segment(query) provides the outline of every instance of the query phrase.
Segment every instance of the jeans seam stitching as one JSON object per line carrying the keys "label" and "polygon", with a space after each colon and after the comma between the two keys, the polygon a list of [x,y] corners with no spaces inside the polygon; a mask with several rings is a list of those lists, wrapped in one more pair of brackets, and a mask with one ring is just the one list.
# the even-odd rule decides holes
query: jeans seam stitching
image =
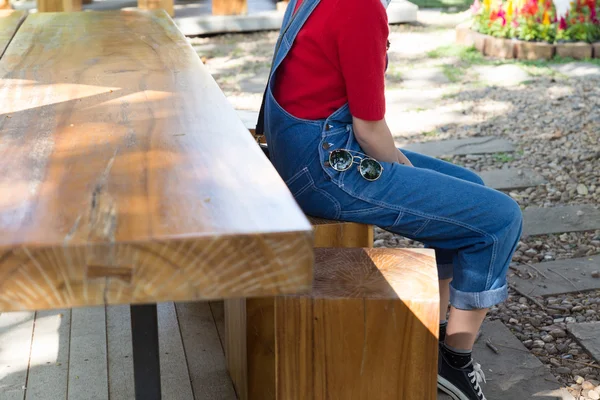
{"label": "jeans seam stitching", "polygon": [[378,211],[381,207],[377,206],[374,207],[366,208],[359,210],[343,211],[344,215],[353,215],[358,214],[369,213],[374,211]]}
{"label": "jeans seam stitching", "polygon": [[337,199],[333,196],[322,189],[317,187],[315,184],[314,180],[307,167],[304,168],[307,170],[307,175],[310,181],[310,186],[317,192],[328,198],[333,204],[336,210],[336,214],[334,219],[338,219],[341,213],[341,205]]}
{"label": "jeans seam stitching", "polygon": [[[300,118],[294,116],[283,108],[277,101],[271,89],[270,83],[267,92],[268,96],[269,96],[276,108],[284,114],[284,116],[293,120],[296,122],[305,123],[310,125],[319,126],[319,128],[322,124],[322,122],[313,120],[307,120]],[[275,74],[275,70],[271,75],[271,80]]]}
{"label": "jeans seam stitching", "polygon": [[430,219],[426,219],[426,220],[422,225],[413,235],[415,235],[415,236],[421,233],[429,223],[432,220]]}
{"label": "jeans seam stitching", "polygon": [[488,268],[488,277],[487,275],[485,290],[490,287],[493,273],[493,269],[492,267],[495,262],[497,254],[497,248],[498,240],[496,236],[497,235],[491,234],[492,240],[493,238],[492,254]]}
{"label": "jeans seam stitching", "polygon": [[[288,186],[292,184],[297,180],[299,179],[301,175],[302,175],[308,171],[308,167],[304,167],[285,182]],[[314,184],[314,180],[313,182],[311,177],[310,181]]]}
{"label": "jeans seam stitching", "polygon": [[434,216],[418,212],[412,211],[400,206],[395,206],[391,205],[371,199],[367,199],[355,194],[350,193],[346,191],[349,195],[371,204],[375,204],[381,207],[390,209],[413,215],[431,219],[438,221],[447,222],[468,229],[485,236],[491,236],[487,233],[468,224],[466,224],[447,218]]}
{"label": "jeans seam stitching", "polygon": [[[314,180],[311,186],[315,189],[314,190],[320,193],[331,200],[334,205],[336,209],[336,214],[334,219],[338,219],[341,213],[341,206],[337,199],[333,196],[322,189],[317,187],[314,183]],[[311,179],[312,181],[312,176]]]}
{"label": "jeans seam stitching", "polygon": [[404,212],[401,210],[398,211],[398,215],[397,217],[392,225],[392,227],[396,227],[399,222],[400,222],[404,215]]}
{"label": "jeans seam stitching", "polygon": [[306,185],[301,188],[298,192],[294,194],[294,197],[298,197],[299,196],[308,190],[309,188],[314,187],[314,185],[310,183],[307,183]]}

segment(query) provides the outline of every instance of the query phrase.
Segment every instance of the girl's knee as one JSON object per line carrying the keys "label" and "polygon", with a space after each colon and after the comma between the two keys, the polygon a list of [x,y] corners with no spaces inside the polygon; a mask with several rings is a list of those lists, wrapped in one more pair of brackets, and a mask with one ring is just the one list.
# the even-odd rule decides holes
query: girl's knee
{"label": "girl's knee", "polygon": [[479,175],[472,171],[465,168],[464,172],[465,176],[460,178],[479,185],[485,186],[485,184],[483,180]]}
{"label": "girl's knee", "polygon": [[518,241],[521,235],[523,218],[521,209],[517,202],[507,196],[506,197],[507,199],[498,210],[498,214],[500,215],[502,230],[504,230],[507,237]]}

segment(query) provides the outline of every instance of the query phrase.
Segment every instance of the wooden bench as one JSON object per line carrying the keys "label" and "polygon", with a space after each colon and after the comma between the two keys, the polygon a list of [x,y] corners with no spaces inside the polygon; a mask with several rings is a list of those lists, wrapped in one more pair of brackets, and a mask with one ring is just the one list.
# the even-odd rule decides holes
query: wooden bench
{"label": "wooden bench", "polygon": [[[0,311],[57,309],[112,304],[130,304],[136,399],[154,400],[161,396],[156,303],[277,295],[310,291],[312,282],[313,230],[274,167],[264,158],[194,50],[164,10],[148,12],[34,13],[20,23],[19,14],[0,23],[0,66],[0,201]],[[222,161],[227,156],[244,160],[244,168],[237,168]],[[269,205],[260,210],[256,204]]]}
{"label": "wooden bench", "polygon": [[432,400],[436,398],[437,345],[439,310],[439,296],[435,260],[433,250],[413,249],[361,249],[324,248],[315,250],[316,257],[313,288],[310,294],[272,298],[250,299],[246,302],[227,300],[225,318],[226,353],[229,369],[240,400],[319,400],[323,399],[398,400]]}

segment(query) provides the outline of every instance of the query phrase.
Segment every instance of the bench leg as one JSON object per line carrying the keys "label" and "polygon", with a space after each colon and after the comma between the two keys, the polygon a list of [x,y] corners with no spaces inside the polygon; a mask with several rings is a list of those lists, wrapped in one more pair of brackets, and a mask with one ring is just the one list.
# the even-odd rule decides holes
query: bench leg
{"label": "bench leg", "polygon": [[149,305],[131,305],[131,317],[132,339],[134,372],[135,392],[135,396],[136,400],[161,400],[160,363],[158,333],[157,310],[156,304]]}
{"label": "bench leg", "polygon": [[74,12],[81,11],[82,9],[82,0],[63,0],[63,11],[66,12]]}
{"label": "bench leg", "polygon": [[82,0],[37,0],[37,6],[38,12],[74,12],[82,10]]}
{"label": "bench leg", "polygon": [[276,322],[277,395],[275,399],[296,400],[323,400],[331,398],[365,400],[435,400],[437,396],[437,335],[439,312],[439,303],[432,301],[411,303],[400,300],[357,298],[335,299],[313,299],[309,297],[284,296],[275,298]]}
{"label": "bench leg", "polygon": [[175,14],[174,7],[174,0],[138,0],[138,8],[144,10],[163,9],[173,18]]}
{"label": "bench leg", "polygon": [[[275,369],[275,303],[273,297],[265,298],[237,299],[225,300],[225,345],[228,368],[237,393],[240,400],[276,400]],[[350,223],[331,223],[314,226],[314,241],[315,247],[373,247],[373,226]]]}
{"label": "bench leg", "polygon": [[247,13],[247,0],[212,0],[212,15],[242,15]]}

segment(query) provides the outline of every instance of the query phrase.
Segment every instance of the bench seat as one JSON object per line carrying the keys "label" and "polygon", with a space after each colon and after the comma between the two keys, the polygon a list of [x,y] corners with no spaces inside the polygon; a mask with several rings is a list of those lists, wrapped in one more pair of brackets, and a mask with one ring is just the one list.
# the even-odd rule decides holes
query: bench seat
{"label": "bench seat", "polygon": [[[239,398],[243,400],[319,400],[323,399],[392,400],[432,400],[436,398],[437,345],[439,310],[439,297],[434,252],[426,249],[383,249],[315,248],[314,283],[310,293],[272,298],[248,299],[246,304],[226,301],[226,354],[229,368]],[[227,315],[238,317],[236,325],[227,319]]]}

